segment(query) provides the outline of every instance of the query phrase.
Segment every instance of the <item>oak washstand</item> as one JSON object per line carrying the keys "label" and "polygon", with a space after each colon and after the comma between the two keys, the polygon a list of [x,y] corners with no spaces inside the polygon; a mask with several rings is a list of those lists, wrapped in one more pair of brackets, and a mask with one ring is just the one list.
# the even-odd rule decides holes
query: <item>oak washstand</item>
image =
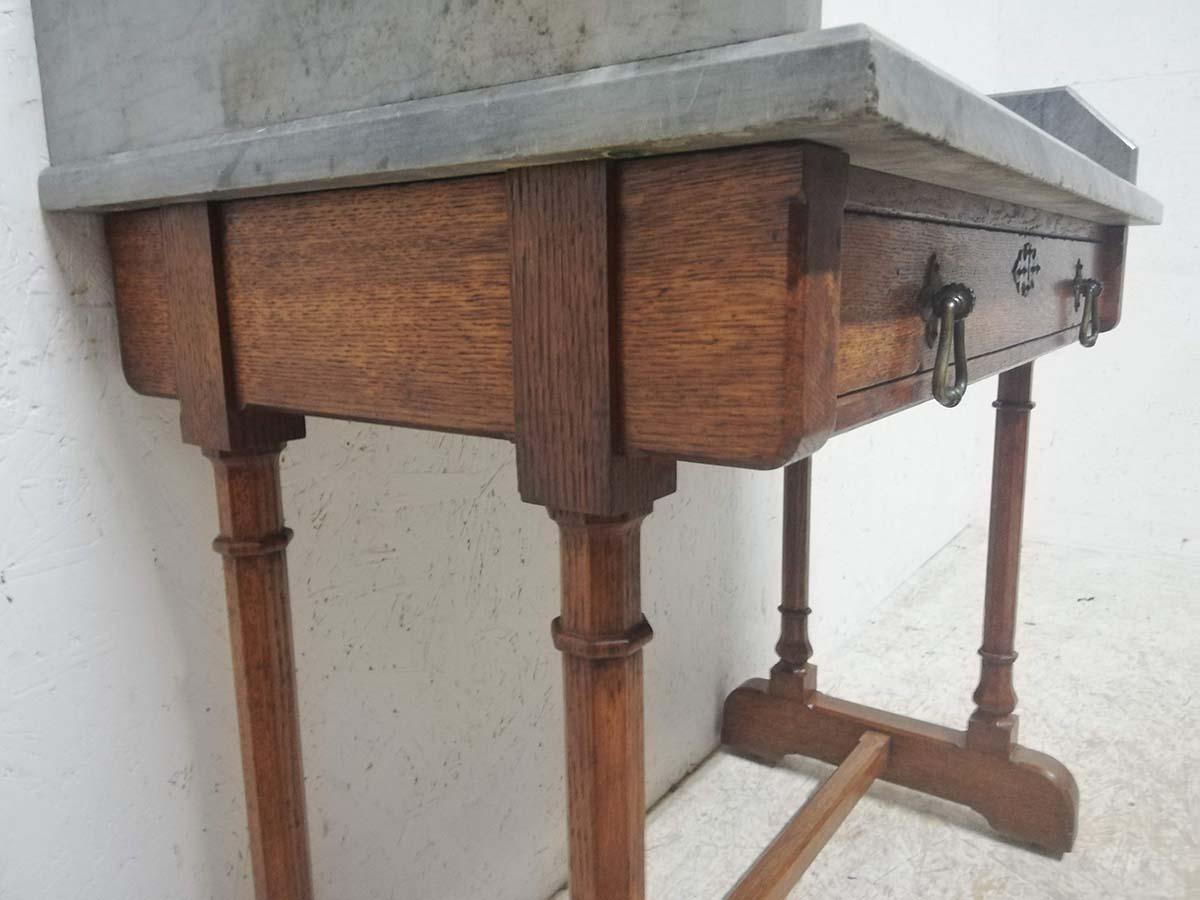
{"label": "oak washstand", "polygon": [[[815,31],[816,3],[564,4],[544,21],[510,15],[514,4],[349,3],[307,16],[291,4],[43,0],[34,3],[51,158],[40,184],[45,208],[106,215],[125,373],[134,391],[179,399],[183,440],[201,447],[215,468],[237,690],[254,877],[259,900],[310,900],[312,894],[280,496],[278,453],[314,415],[506,438],[515,443],[521,497],[546,508],[561,528],[562,608],[552,636],[564,659],[571,890],[575,900],[641,900],[644,894],[642,652],[651,635],[639,598],[639,524],[656,499],[674,491],[676,459],[755,468],[786,467],[782,631],[771,676],[739,687],[724,705],[725,745],[760,758],[802,753],[840,766],[731,891],[734,899],[783,897],[875,777],[974,807],[999,831],[1057,854],[1069,850],[1076,830],[1077,789],[1063,764],[1017,743],[1014,626],[1032,360],[1076,341],[1091,346],[1119,321],[1126,226],[1159,221],[1160,205],[1133,186],[1135,150],[1068,90],[986,99],[862,26]],[[973,382],[1000,372],[981,678],[966,731],[919,722],[819,693],[807,635],[810,456],[831,436],[933,398],[951,408]]]}

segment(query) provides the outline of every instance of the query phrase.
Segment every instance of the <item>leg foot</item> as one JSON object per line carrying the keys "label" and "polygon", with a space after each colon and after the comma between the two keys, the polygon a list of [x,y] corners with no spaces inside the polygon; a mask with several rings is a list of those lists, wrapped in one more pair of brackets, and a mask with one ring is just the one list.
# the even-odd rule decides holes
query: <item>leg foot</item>
{"label": "leg foot", "polygon": [[722,742],[736,752],[769,757],[798,754],[838,765],[851,753],[866,730],[886,734],[892,741],[888,762],[879,778],[970,807],[983,815],[999,833],[1059,855],[1072,849],[1076,830],[1078,791],[1071,773],[1057,759],[1017,745],[1005,756],[969,748],[965,733],[830,697],[815,691],[805,703],[773,693],[764,679],[751,679],[733,692],[725,702]]}

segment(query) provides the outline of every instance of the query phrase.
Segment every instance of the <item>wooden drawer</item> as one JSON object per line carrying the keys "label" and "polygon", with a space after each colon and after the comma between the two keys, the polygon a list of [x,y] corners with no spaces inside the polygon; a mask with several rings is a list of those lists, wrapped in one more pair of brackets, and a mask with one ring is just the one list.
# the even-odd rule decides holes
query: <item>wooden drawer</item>
{"label": "wooden drawer", "polygon": [[[978,296],[965,330],[972,382],[1072,342],[1079,319],[1070,290],[1076,261],[1107,286],[1100,299],[1101,328],[1112,328],[1118,318],[1124,231],[848,166],[843,154],[813,145],[774,144],[611,162],[610,229],[605,247],[616,304],[613,355],[620,380],[619,438],[623,451],[768,469],[813,451],[834,433],[929,399],[934,348],[927,346],[918,302],[931,258],[937,256],[944,281],[965,281]],[[219,203],[214,211],[236,403],[244,407],[510,438],[516,426],[512,370],[511,233],[505,175],[485,176],[250,199]],[[107,226],[115,276],[123,362],[130,385],[145,393],[175,396],[175,355],[166,299],[169,288],[159,210],[111,214]],[[1012,266],[1027,243],[1036,269],[1029,291],[1019,292]]]}
{"label": "wooden drawer", "polygon": [[1084,277],[1099,277],[1103,262],[1103,244],[1094,241],[1048,237],[967,227],[946,223],[849,212],[845,220],[842,266],[842,290],[837,377],[837,394],[843,395],[931,370],[936,350],[928,345],[919,302],[932,259],[937,261],[944,282],[963,282],[975,292],[977,302],[966,322],[966,347],[972,360],[1078,326],[1082,312],[1075,309],[1072,286],[1077,262],[1082,262]]}

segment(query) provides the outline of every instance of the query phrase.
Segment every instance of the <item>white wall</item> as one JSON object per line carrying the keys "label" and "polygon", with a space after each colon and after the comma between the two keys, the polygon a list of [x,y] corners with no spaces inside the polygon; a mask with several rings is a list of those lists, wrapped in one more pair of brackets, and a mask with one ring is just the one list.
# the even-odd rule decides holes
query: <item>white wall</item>
{"label": "white wall", "polygon": [[1000,0],[961,0],[951,3],[944,0],[823,0],[822,25],[826,27],[864,23],[975,88],[988,91],[987,85],[995,76],[1000,55],[1005,52],[997,37],[998,24],[1006,5]]}
{"label": "white wall", "polygon": [[[1067,82],[1140,145],[1139,183],[1165,203],[1165,222],[1158,228],[1135,229],[1130,237],[1122,325],[1089,351],[1080,349],[1046,359],[1036,375],[1037,415],[1030,490],[1038,500],[1030,511],[1028,535],[1084,546],[1200,556],[1200,392],[1200,297],[1200,178],[1196,170],[1200,149],[1200,4],[1155,0],[1134,5],[1113,0],[1051,3],[1009,0],[1003,21],[1002,42],[1014,50],[1002,57],[994,87],[996,91]],[[1063,52],[1064,37],[1081,52]]]}
{"label": "white wall", "polygon": [[[250,892],[225,614],[218,559],[207,549],[216,525],[210,475],[198,452],[178,443],[175,403],[134,397],[119,375],[110,282],[97,221],[82,217],[44,217],[36,207],[35,179],[46,153],[26,0],[0,2],[0,544],[0,899],[249,898]],[[503,443],[310,419],[310,437],[288,449],[284,475],[288,519],[296,530],[291,569],[314,864],[322,898],[526,898],[547,895],[565,876],[558,663],[547,633],[557,602],[556,537],[545,513],[517,501],[511,447]],[[1133,81],[1087,84],[1088,95],[1144,143],[1143,170],[1177,224],[1133,242],[1126,324],[1093,351],[1042,364],[1038,437],[1033,528],[1053,533],[1074,520],[1090,540],[1174,540],[1196,491],[1186,453],[1195,444],[1196,408],[1136,392],[1113,371],[1148,389],[1167,373],[1186,386],[1196,358],[1179,339],[1196,321],[1180,282],[1195,264],[1183,203],[1187,142],[1195,143],[1195,76],[1131,72]],[[714,746],[721,699],[733,685],[769,666],[776,624],[780,476],[683,465],[677,494],[659,503],[645,529],[645,606],[658,635],[646,654],[650,796],[659,795]],[[834,440],[817,458],[814,599],[821,678],[836,684],[836,660],[820,658],[821,639],[851,634],[878,600],[982,510],[992,385],[983,385],[952,413],[930,405]],[[1062,72],[1019,82],[1007,71],[996,3],[958,11],[951,22],[940,3],[889,5],[826,0],[826,22],[867,20],[975,84],[994,90],[1097,71],[1077,53],[1061,56]],[[1063,19],[1029,4],[1061,36],[1107,25],[1097,14]],[[933,481],[932,459],[962,459],[964,474],[947,489]],[[1182,53],[1123,48],[1145,70]],[[1199,17],[1181,1],[1170,7],[1187,20],[1160,30],[1162,45]],[[1054,37],[1021,34],[1049,54]],[[1174,341],[1172,359],[1155,345],[1162,335]]]}

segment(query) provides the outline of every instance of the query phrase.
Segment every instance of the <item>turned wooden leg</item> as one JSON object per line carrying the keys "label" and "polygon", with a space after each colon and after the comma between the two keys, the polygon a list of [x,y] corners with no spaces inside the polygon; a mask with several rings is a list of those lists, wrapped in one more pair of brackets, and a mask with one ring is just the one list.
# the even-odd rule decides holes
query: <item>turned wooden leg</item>
{"label": "turned wooden leg", "polygon": [[253,871],[256,900],[309,900],[313,897],[307,829],[285,548],[292,534],[283,524],[279,479],[278,450],[246,453],[208,452],[215,471],[220,530],[213,547],[223,555]]}
{"label": "turned wooden leg", "polygon": [[811,456],[786,466],[784,478],[784,500],[781,602],[779,609],[781,616],[781,635],[776,647],[779,660],[771,671],[771,690],[779,693],[792,695],[802,699],[816,689],[817,667],[810,662],[813,650],[808,634],[809,602],[810,509],[811,503]]}
{"label": "turned wooden leg", "polygon": [[839,764],[848,758],[866,731],[884,735],[892,742],[880,778],[974,808],[1002,833],[1060,855],[1072,848],[1076,829],[1079,793],[1070,772],[1057,759],[1016,744],[1015,693],[1012,686],[1013,645],[1028,423],[1031,365],[1002,374],[999,389],[981,679],[975,698],[978,706],[965,732],[911,719],[825,695],[804,681],[812,669],[807,634],[807,502],[809,471],[794,464],[785,483],[785,561],[782,635],[770,681],[752,678],[726,699],[721,736],[725,746],[758,759],[773,760],[793,752]]}
{"label": "turned wooden leg", "polygon": [[619,454],[620,409],[614,245],[616,232],[613,172],[607,161],[596,161],[518,169],[506,175],[512,246],[513,365],[518,485],[523,499],[546,507],[560,527],[562,566],[562,615],[554,623],[554,640],[563,657],[569,827],[570,887],[573,900],[641,900],[644,896],[644,784],[641,647],[652,635],[640,611],[640,524],[655,500],[675,490],[674,461]]}
{"label": "turned wooden leg", "polygon": [[1000,374],[996,407],[996,419],[983,632],[980,681],[973,697],[977,706],[968,723],[967,742],[973,748],[1006,756],[1016,743],[1018,719],[1014,712],[1017,703],[1012,669],[1017,656],[1014,646],[1029,423],[1032,370],[1032,362]]}
{"label": "turned wooden leg", "polygon": [[564,513],[554,514],[561,533],[562,613],[553,626],[554,644],[563,653],[564,707],[566,735],[571,900],[641,900],[644,896],[644,787],[642,646],[653,636],[642,614],[640,600],[640,524],[645,512],[610,518]]}
{"label": "turned wooden leg", "polygon": [[305,436],[303,417],[243,408],[237,403],[232,372],[220,210],[214,205],[196,203],[167,207],[160,212],[165,283],[173,342],[182,439],[202,448],[214,466],[221,531],[213,546],[223,555],[240,730],[252,866],[257,900],[312,900],[312,892],[285,554],[290,532],[284,527],[280,499],[278,455],[285,442]]}

